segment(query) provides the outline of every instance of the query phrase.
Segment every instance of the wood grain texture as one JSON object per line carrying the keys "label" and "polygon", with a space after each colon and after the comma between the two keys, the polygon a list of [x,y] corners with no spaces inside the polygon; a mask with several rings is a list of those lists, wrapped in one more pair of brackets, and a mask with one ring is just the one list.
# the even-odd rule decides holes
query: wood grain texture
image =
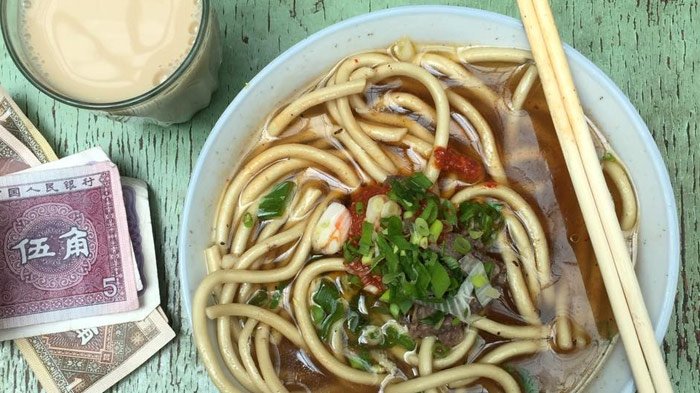
{"label": "wood grain texture", "polygon": [[[181,212],[190,174],[198,154],[212,126],[227,105],[250,78],[281,52],[310,34],[345,18],[392,6],[425,3],[420,1],[375,0],[214,0],[224,39],[224,56],[219,89],[214,95],[212,105],[195,116],[191,122],[165,129],[154,126],[124,125],[56,102],[41,94],[19,74],[3,45],[0,49],[0,81],[61,156],[95,146],[103,147],[126,175],[141,178],[150,184],[152,209],[163,305],[178,335],[175,341],[116,386],[113,392],[215,391],[203,368],[198,364],[188,321],[184,320],[179,289],[177,239]],[[699,6],[696,0],[635,1],[627,0],[558,0],[552,4],[564,40],[588,57],[612,78],[630,98],[648,125],[667,163],[679,208],[683,244],[681,273],[675,311],[663,346],[674,385],[679,392],[700,392],[700,234],[698,230],[700,203],[700,127],[698,122],[700,103],[700,51]],[[39,391],[39,385],[14,346],[0,342],[0,392]],[[505,0],[435,1],[430,3],[472,6],[518,17],[515,2]]]}

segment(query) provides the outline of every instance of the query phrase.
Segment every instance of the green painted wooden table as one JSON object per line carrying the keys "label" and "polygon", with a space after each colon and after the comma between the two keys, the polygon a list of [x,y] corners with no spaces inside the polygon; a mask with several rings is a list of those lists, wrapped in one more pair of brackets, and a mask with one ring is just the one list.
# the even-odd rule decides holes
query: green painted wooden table
{"label": "green painted wooden table", "polygon": [[[154,126],[125,125],[58,103],[39,92],[24,79],[13,64],[4,47],[0,48],[0,82],[12,95],[31,120],[43,133],[60,156],[100,145],[119,166],[123,174],[143,179],[151,185],[151,203],[158,257],[162,303],[178,335],[173,342],[113,388],[115,392],[215,391],[203,368],[198,364],[189,324],[183,314],[178,273],[177,236],[184,199],[191,171],[201,148],[217,118],[246,82],[278,54],[315,31],[349,17],[393,6],[424,3],[420,1],[381,0],[214,0],[224,39],[224,58],[219,76],[220,86],[211,105],[187,123],[165,129]],[[674,314],[663,347],[673,383],[679,392],[700,392],[700,231],[700,122],[700,44],[700,7],[697,0],[634,1],[630,0],[552,0],[554,12],[564,39],[590,59],[611,77],[629,97],[648,125],[669,169],[681,218],[682,264]],[[19,392],[39,391],[39,384],[13,344],[0,342],[0,385]],[[517,8],[512,0],[464,1],[431,2],[480,8],[517,17]]]}

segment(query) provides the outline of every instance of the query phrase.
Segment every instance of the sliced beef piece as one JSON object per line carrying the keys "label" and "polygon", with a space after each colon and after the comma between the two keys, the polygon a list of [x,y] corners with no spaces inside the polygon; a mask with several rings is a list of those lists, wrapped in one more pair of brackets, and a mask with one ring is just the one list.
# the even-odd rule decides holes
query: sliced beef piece
{"label": "sliced beef piece", "polygon": [[415,305],[411,313],[407,315],[404,323],[408,326],[409,332],[414,338],[424,338],[430,336],[436,336],[439,341],[448,346],[453,346],[464,340],[464,330],[465,324],[461,322],[453,326],[453,316],[449,315],[445,315],[444,321],[437,329],[429,324],[421,322],[421,320],[432,315],[436,310],[425,306]]}

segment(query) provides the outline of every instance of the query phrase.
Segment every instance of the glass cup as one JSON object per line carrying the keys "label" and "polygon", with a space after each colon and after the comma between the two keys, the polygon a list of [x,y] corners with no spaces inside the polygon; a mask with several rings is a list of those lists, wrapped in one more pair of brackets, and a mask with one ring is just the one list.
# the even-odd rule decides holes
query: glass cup
{"label": "glass cup", "polygon": [[163,125],[186,122],[198,111],[209,105],[212,95],[218,84],[218,70],[220,66],[222,54],[218,21],[210,6],[210,0],[201,0],[201,20],[195,41],[188,54],[176,70],[162,82],[141,95],[117,102],[107,103],[95,103],[87,102],[70,97],[54,89],[37,71],[32,65],[29,55],[21,43],[20,14],[22,3],[27,0],[0,0],[0,24],[7,49],[16,66],[29,81],[40,90],[51,97],[72,106],[93,111],[119,121],[143,121]]}

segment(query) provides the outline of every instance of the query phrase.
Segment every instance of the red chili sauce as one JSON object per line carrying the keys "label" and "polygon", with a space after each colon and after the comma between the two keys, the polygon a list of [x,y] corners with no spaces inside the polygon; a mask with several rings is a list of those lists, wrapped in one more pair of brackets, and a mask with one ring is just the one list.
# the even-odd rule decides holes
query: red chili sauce
{"label": "red chili sauce", "polygon": [[352,223],[348,238],[354,239],[360,236],[362,232],[362,225],[365,219],[365,214],[368,200],[375,195],[383,195],[388,193],[389,189],[389,185],[383,185],[374,184],[362,186],[351,195],[351,200],[350,211],[352,219]]}
{"label": "red chili sauce", "polygon": [[442,170],[456,174],[463,180],[469,183],[475,183],[484,178],[484,170],[480,162],[469,156],[462,154],[451,148],[437,147],[434,151],[434,155],[437,166]]}

